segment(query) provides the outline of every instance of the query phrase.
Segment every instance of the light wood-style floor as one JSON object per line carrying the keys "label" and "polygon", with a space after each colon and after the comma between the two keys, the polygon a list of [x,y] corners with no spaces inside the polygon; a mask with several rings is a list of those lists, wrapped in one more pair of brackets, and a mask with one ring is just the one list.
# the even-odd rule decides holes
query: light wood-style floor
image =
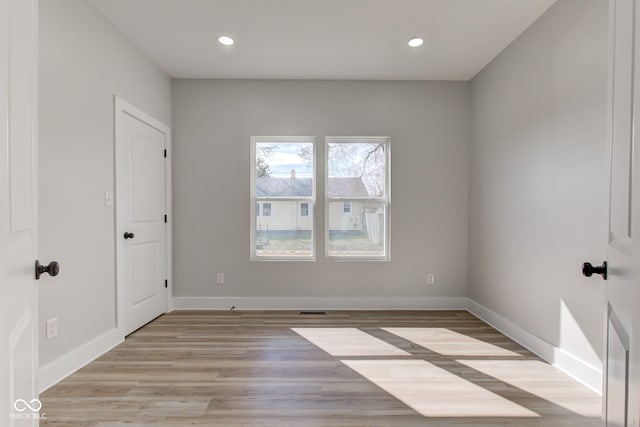
{"label": "light wood-style floor", "polygon": [[569,426],[586,427],[599,425],[600,397],[556,370],[465,311],[385,312],[329,312],[325,315],[302,315],[297,312],[255,312],[179,311],[160,317],[128,337],[125,342],[41,395],[45,426],[377,426]]}

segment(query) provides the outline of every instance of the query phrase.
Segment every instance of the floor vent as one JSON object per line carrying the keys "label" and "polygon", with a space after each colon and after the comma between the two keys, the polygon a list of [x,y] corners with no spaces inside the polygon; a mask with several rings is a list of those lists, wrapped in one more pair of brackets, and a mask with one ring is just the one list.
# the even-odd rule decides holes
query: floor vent
{"label": "floor vent", "polygon": [[326,312],[324,311],[300,311],[300,315],[326,315]]}

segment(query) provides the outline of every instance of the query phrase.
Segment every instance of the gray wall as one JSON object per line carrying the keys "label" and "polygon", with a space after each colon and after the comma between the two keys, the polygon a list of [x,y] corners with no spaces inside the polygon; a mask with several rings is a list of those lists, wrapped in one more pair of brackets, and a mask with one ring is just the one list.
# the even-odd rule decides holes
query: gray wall
{"label": "gray wall", "polygon": [[607,220],[606,175],[606,146],[607,2],[600,0],[561,0],[471,81],[471,109],[469,251],[469,285],[471,298],[536,336],[595,367],[601,364],[603,333],[604,286],[601,280],[583,278],[579,270],[584,260],[600,263],[605,257]]}
{"label": "gray wall", "polygon": [[[104,205],[104,190],[114,191],[113,95],[116,94],[168,125],[171,120],[171,81],[123,37],[109,22],[84,0],[48,0],[40,2],[40,41],[39,172],[40,260],[58,260],[61,264],[61,274],[55,279],[42,280],[40,288],[40,365],[44,365],[115,327],[115,312],[114,208]],[[44,323],[51,317],[59,318],[59,337],[49,341],[44,340]]]}
{"label": "gray wall", "polygon": [[[174,297],[231,297],[229,304],[235,304],[233,297],[272,297],[385,298],[385,306],[393,308],[397,298],[442,297],[465,297],[467,293],[467,222],[468,82],[295,81],[173,80],[173,121]],[[249,262],[250,216],[249,182],[250,160],[250,139],[251,135],[309,135],[317,137],[318,158],[324,158],[324,137],[328,135],[359,135],[390,136],[392,161],[391,262],[332,262],[324,260],[322,228],[318,227],[319,259],[314,262]],[[321,226],[324,222],[322,200],[317,200],[316,221]],[[225,285],[215,285],[215,272],[225,272]],[[426,286],[427,273],[435,273],[436,285]],[[322,163],[318,162],[318,177],[325,173]],[[323,195],[323,181],[318,180],[318,194]]]}

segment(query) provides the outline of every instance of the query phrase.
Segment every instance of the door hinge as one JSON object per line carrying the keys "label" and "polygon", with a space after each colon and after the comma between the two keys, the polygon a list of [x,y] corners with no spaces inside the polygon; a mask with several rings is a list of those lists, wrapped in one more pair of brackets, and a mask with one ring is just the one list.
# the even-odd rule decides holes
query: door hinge
{"label": "door hinge", "polygon": [[169,280],[165,279],[165,288],[168,288],[168,281]]}
{"label": "door hinge", "polygon": [[167,223],[168,222],[168,218],[166,214],[164,216],[164,223]]}
{"label": "door hinge", "polygon": [[164,149],[164,158],[167,158],[167,151],[168,150]]}

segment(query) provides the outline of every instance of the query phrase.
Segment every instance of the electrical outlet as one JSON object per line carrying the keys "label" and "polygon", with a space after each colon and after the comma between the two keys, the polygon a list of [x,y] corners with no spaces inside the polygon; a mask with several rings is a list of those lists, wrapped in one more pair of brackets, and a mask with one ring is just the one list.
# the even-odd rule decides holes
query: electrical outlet
{"label": "electrical outlet", "polygon": [[435,276],[432,274],[428,274],[427,277],[427,284],[430,285],[434,284],[435,282]]}
{"label": "electrical outlet", "polygon": [[50,319],[46,321],[46,339],[49,340],[54,338],[58,336],[58,321],[57,317]]}
{"label": "electrical outlet", "polygon": [[217,273],[217,284],[224,284],[224,273]]}

